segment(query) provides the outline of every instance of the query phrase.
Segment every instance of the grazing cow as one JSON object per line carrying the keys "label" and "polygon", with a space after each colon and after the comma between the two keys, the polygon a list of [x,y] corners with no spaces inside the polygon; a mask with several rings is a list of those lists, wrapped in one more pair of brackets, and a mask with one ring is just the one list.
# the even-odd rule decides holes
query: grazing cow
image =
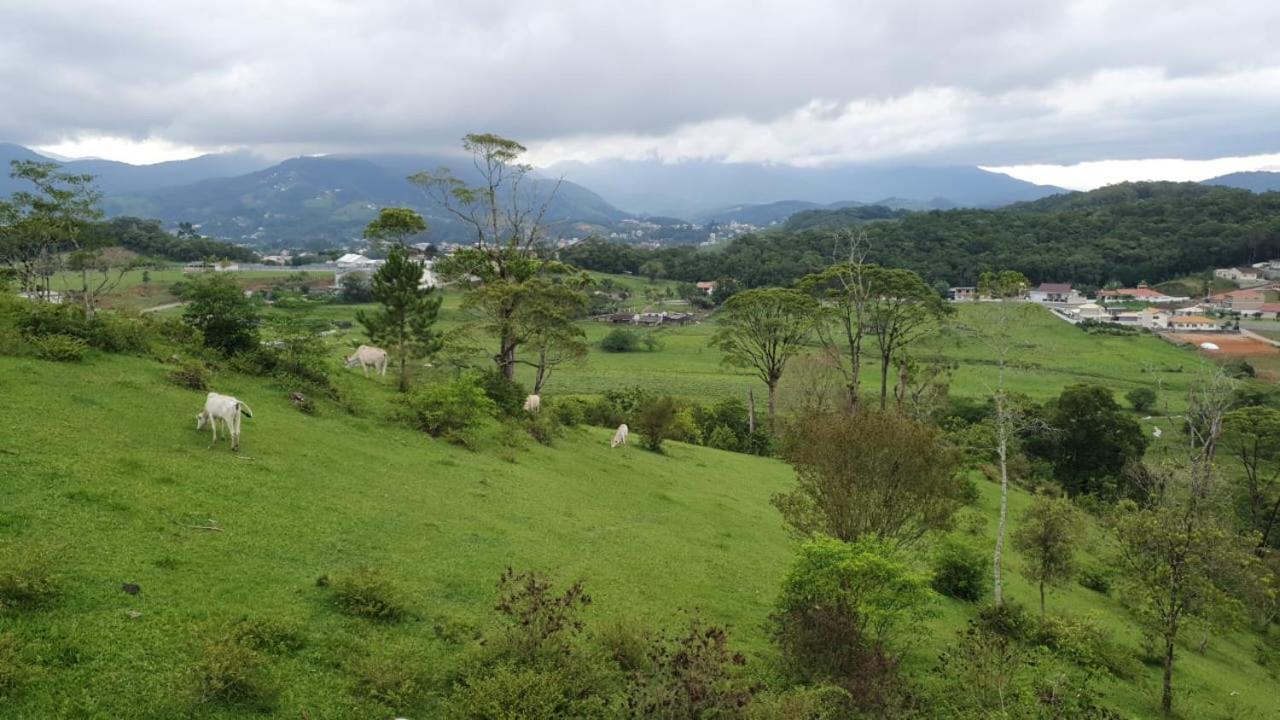
{"label": "grazing cow", "polygon": [[385,376],[388,362],[388,353],[384,350],[373,346],[361,345],[356,349],[355,353],[345,359],[345,368],[353,368],[360,364],[366,378],[369,377],[369,368],[373,367],[379,376]]}
{"label": "grazing cow", "polygon": [[623,422],[617,429],[611,441],[611,449],[626,444],[629,430],[627,425]]}
{"label": "grazing cow", "polygon": [[231,450],[238,451],[241,424],[240,416],[253,417],[250,408],[242,402],[233,397],[210,392],[207,397],[204,410],[197,415],[197,429],[202,430],[207,423],[211,426],[212,434],[211,448],[216,443],[217,435],[217,424],[219,420],[225,423],[231,438]]}
{"label": "grazing cow", "polygon": [[523,410],[531,414],[536,415],[540,412],[540,396],[535,394],[533,395],[528,395],[523,405]]}

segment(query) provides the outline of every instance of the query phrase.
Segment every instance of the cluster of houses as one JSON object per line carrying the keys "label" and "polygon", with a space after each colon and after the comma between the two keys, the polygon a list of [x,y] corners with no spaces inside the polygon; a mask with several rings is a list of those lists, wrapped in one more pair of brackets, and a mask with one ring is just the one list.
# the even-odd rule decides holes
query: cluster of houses
{"label": "cluster of houses", "polygon": [[[1212,295],[1195,302],[1191,297],[1170,295],[1140,283],[1137,287],[1100,290],[1092,300],[1068,283],[1043,283],[1025,293],[1024,300],[1044,305],[1069,322],[1078,323],[1087,321],[1178,332],[1221,331],[1227,323],[1220,316],[1268,319],[1280,319],[1280,302],[1267,302],[1267,287],[1244,288]],[[949,288],[948,297],[954,302],[984,300],[973,286]],[[1142,309],[1133,309],[1135,303],[1146,304]]]}
{"label": "cluster of houses", "polygon": [[613,324],[627,324],[654,327],[665,325],[674,325],[681,326],[693,323],[698,319],[693,313],[677,312],[649,312],[643,313],[619,312],[595,317],[598,322],[605,322]]}
{"label": "cluster of houses", "polygon": [[[376,271],[385,261],[380,259],[371,259],[361,254],[347,253],[331,263],[334,268],[334,288],[341,287],[341,278],[354,273],[362,273],[369,275]],[[424,264],[423,276],[420,282],[420,287],[439,287],[440,283],[438,278],[434,271],[434,262],[424,256],[414,258]]]}

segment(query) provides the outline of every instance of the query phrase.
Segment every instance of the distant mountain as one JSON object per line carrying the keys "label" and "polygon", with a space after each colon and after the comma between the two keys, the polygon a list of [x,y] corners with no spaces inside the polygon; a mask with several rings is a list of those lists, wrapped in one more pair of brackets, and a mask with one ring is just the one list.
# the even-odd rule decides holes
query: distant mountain
{"label": "distant mountain", "polygon": [[144,193],[170,187],[198,182],[206,179],[241,175],[267,167],[272,162],[247,151],[205,155],[190,159],[145,165],[134,165],[110,160],[92,159],[61,161],[42,155],[20,145],[0,143],[0,164],[3,171],[0,180],[0,196],[8,195],[20,186],[7,176],[10,160],[33,160],[58,161],[66,172],[96,175],[96,186],[106,195],[120,195]]}
{"label": "distant mountain", "polygon": [[890,197],[871,202],[845,201],[823,204],[814,202],[791,200],[760,204],[742,204],[729,207],[695,218],[698,222],[724,224],[736,222],[762,227],[785,223],[797,214],[813,211],[832,211],[853,208],[865,208],[871,206],[895,210],[919,211],[952,209],[958,206],[947,198],[935,198],[928,200],[913,200],[905,198]]}
{"label": "distant mountain", "polygon": [[[256,244],[326,246],[355,239],[382,206],[396,205],[415,208],[425,216],[432,241],[463,241],[467,236],[466,228],[443,207],[430,201],[405,178],[413,171],[438,168],[440,161],[425,166],[426,159],[398,156],[326,156],[295,158],[249,174],[213,179],[139,194],[107,196],[104,205],[110,214],[155,217],[169,224],[185,221],[197,224],[205,235]],[[563,181],[549,205],[546,220],[564,234],[584,233],[596,226],[608,226],[630,216],[580,185]],[[540,202],[551,195],[555,182],[547,178],[531,177],[528,186],[533,201]]]}
{"label": "distant mountain", "polygon": [[680,162],[606,160],[589,163],[573,162],[557,164],[548,169],[548,173],[562,174],[595,190],[611,203],[634,212],[693,218],[711,216],[726,208],[744,205],[776,203],[780,198],[823,205],[843,201],[871,203],[893,197],[905,203],[931,202],[942,197],[945,204],[963,207],[993,207],[1065,192],[1062,188],[1037,185],[974,167],[827,166],[813,167],[698,161]]}
{"label": "distant mountain", "polygon": [[1011,205],[1009,209],[1039,212],[1057,212],[1080,209],[1098,208],[1158,201],[1200,198],[1216,193],[1232,192],[1232,189],[1222,188],[1191,182],[1142,181],[1120,183],[1086,191],[1069,192],[1040,199]]}
{"label": "distant mountain", "polygon": [[1228,174],[1201,181],[1201,184],[1230,187],[1249,190],[1255,193],[1280,191],[1280,172],[1256,171],[1252,172],[1240,172]]}

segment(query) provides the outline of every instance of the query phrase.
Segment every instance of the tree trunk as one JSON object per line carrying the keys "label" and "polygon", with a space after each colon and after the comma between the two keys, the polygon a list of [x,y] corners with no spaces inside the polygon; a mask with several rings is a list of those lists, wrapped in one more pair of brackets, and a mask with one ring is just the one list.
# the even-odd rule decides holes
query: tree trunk
{"label": "tree trunk", "polygon": [[885,410],[887,406],[888,388],[887,380],[888,380],[890,361],[890,356],[884,355],[881,362],[880,387],[880,409]]}
{"label": "tree trunk", "polygon": [[1003,606],[1002,568],[1002,559],[1007,520],[1008,478],[1007,469],[1007,441],[1005,424],[1006,420],[1003,415],[1003,400],[999,399],[997,403],[997,433],[1001,483],[1001,493],[996,543],[993,555],[994,602],[997,607]]}
{"label": "tree trunk", "polygon": [[1165,641],[1165,654],[1163,664],[1163,675],[1161,704],[1162,712],[1166,717],[1172,714],[1172,676],[1174,657],[1174,639],[1166,636]]}
{"label": "tree trunk", "polygon": [[1041,622],[1043,623],[1046,617],[1045,590],[1045,584],[1042,579],[1039,583],[1039,592],[1041,616]]}
{"label": "tree trunk", "polygon": [[776,398],[777,382],[776,380],[768,384],[768,408],[769,428],[771,432],[776,430],[775,420],[776,412]]}
{"label": "tree trunk", "polygon": [[748,416],[749,434],[754,435],[756,427],[756,414],[753,390],[749,389],[748,392]]}
{"label": "tree trunk", "polygon": [[1202,629],[1202,636],[1197,649],[1199,654],[1203,655],[1206,651],[1209,639],[1209,631],[1207,626]]}
{"label": "tree trunk", "polygon": [[406,355],[402,346],[399,356],[399,367],[398,390],[403,393],[408,391],[408,378],[406,373],[407,363]]}

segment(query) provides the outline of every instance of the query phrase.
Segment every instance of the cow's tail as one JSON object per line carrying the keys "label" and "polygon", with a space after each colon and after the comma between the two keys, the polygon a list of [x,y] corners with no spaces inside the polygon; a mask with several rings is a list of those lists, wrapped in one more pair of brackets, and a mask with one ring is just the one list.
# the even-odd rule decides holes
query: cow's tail
{"label": "cow's tail", "polygon": [[238,402],[237,405],[241,413],[246,417],[252,418],[253,415],[250,409],[246,404],[242,402]]}

